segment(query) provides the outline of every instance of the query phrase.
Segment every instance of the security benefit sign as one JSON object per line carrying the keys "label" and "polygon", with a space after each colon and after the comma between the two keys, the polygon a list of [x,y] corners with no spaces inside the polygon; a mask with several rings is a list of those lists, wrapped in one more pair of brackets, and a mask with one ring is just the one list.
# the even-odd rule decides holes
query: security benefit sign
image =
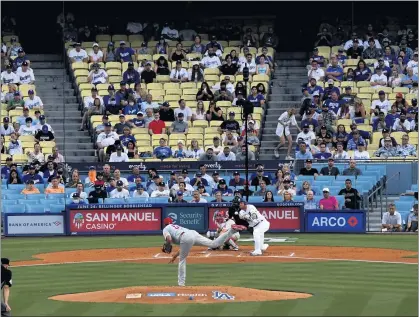
{"label": "security benefit sign", "polygon": [[101,205],[102,209],[71,209],[67,212],[68,216],[67,222],[69,229],[69,233],[73,235],[111,234],[129,234],[156,233],[161,230],[162,208],[128,208],[105,208],[107,205]]}
{"label": "security benefit sign", "polygon": [[199,232],[203,232],[206,230],[205,219],[206,209],[205,205],[199,206],[195,206],[191,205],[185,206],[173,206],[169,205],[164,208],[164,218],[169,217],[173,219],[173,223],[191,230],[195,230]]}
{"label": "security benefit sign", "polygon": [[317,232],[340,233],[366,233],[366,226],[365,211],[359,210],[347,210],[334,211],[318,210],[306,210],[306,218],[305,220],[306,224],[305,228],[306,232]]}

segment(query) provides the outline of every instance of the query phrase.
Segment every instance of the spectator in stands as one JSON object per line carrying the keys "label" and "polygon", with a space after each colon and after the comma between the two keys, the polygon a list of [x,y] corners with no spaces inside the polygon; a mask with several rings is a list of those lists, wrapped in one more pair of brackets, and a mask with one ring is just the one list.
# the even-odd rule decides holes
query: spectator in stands
{"label": "spectator in stands", "polygon": [[64,194],[65,192],[65,190],[63,186],[59,186],[59,180],[57,177],[53,177],[51,181],[51,186],[46,188],[45,190],[45,194],[62,194],[60,193]]}
{"label": "spectator in stands", "polygon": [[228,119],[224,121],[223,122],[218,129],[220,133],[223,133],[228,131],[232,131],[238,133],[240,133],[240,127],[239,123],[235,120],[235,112],[231,111],[230,113],[229,111],[229,119]]}
{"label": "spectator in stands", "polygon": [[135,115],[139,112],[139,108],[137,104],[136,103],[134,96],[131,96],[131,94],[128,98],[128,104],[124,106],[123,111],[125,116],[126,115]]}
{"label": "spectator in stands", "polygon": [[4,136],[5,135],[7,136],[13,133],[13,128],[10,124],[10,120],[9,117],[4,117],[3,119],[3,123],[0,127],[0,134]]}
{"label": "spectator in stands", "polygon": [[385,75],[387,79],[391,76],[391,69],[389,66],[389,62],[384,60],[382,57],[377,60],[379,61],[374,63],[374,68],[381,68],[382,70],[383,75]]}
{"label": "spectator in stands", "polygon": [[101,204],[103,201],[106,197],[107,199],[107,192],[102,188],[104,187],[102,183],[100,182],[95,182],[94,186],[94,190],[89,192],[87,200],[88,199],[89,204],[94,204],[99,203],[99,199]]}
{"label": "spectator in stands", "polygon": [[251,103],[252,103],[254,107],[263,107],[265,104],[265,99],[263,95],[258,93],[256,86],[252,86],[251,90],[251,94],[248,95],[247,100]]}
{"label": "spectator in stands", "polygon": [[208,203],[206,202],[208,201],[201,197],[201,196],[198,190],[194,190],[196,191],[193,191],[193,199],[188,203]]}
{"label": "spectator in stands", "polygon": [[280,196],[283,196],[285,192],[287,192],[293,196],[297,195],[296,194],[296,190],[292,187],[294,186],[294,182],[293,182],[288,179],[284,179],[284,180],[281,186],[280,186],[277,194]]}
{"label": "spectator in stands", "polygon": [[184,142],[183,140],[179,140],[177,143],[177,150],[174,151],[173,156],[175,158],[186,158],[188,154],[188,152],[184,147]]}
{"label": "spectator in stands", "polygon": [[13,95],[13,99],[10,99],[7,106],[6,111],[15,110],[17,106],[18,107],[24,107],[24,102],[21,98],[21,96],[19,92],[17,90]]}
{"label": "spectator in stands", "polygon": [[196,139],[192,139],[191,141],[191,145],[189,147],[189,151],[187,152],[187,156],[188,158],[192,158],[199,159],[201,155],[205,154],[204,150],[201,148],[200,147],[197,140]]}
{"label": "spectator in stands", "polygon": [[174,111],[170,106],[169,102],[164,102],[162,105],[161,109],[159,111],[160,119],[165,122],[171,122],[175,121],[174,112]]}
{"label": "spectator in stands", "polygon": [[36,130],[34,126],[32,125],[32,121],[33,121],[31,117],[29,117],[25,119],[25,125],[22,125],[19,130],[18,133],[20,136],[24,136],[28,135],[35,136],[36,132]]}
{"label": "spectator in stands", "polygon": [[315,191],[311,189],[311,185],[308,181],[304,181],[302,185],[300,190],[298,190],[297,195],[302,195],[304,196],[308,195],[308,192],[312,191],[314,196],[315,195]]}
{"label": "spectator in stands", "polygon": [[43,105],[42,101],[39,96],[35,96],[34,90],[30,89],[29,91],[28,89],[28,98],[25,98],[24,102],[24,106],[30,109],[43,109]]}
{"label": "spectator in stands", "polygon": [[123,153],[122,150],[123,150],[121,145],[117,145],[116,148],[115,146],[116,152],[113,152],[110,156],[109,162],[128,162],[129,160],[129,159],[126,153]]}
{"label": "spectator in stands", "polygon": [[399,117],[400,118],[396,118],[392,127],[392,131],[401,131],[403,132],[408,133],[412,130],[411,126],[411,122],[406,119],[406,114],[402,112]]}
{"label": "spectator in stands", "polygon": [[208,147],[210,148],[207,148],[206,152],[200,155],[198,160],[201,161],[217,161],[218,159],[217,155],[214,151],[212,147]]}
{"label": "spectator in stands", "polygon": [[103,102],[106,107],[105,111],[107,115],[116,115],[121,114],[123,110],[122,107],[121,102],[121,98],[122,94],[115,95],[115,90],[113,86],[113,85],[109,85],[108,90],[109,95],[105,96],[104,95]]}
{"label": "spectator in stands", "polygon": [[418,230],[418,203],[414,204],[412,209],[408,216],[406,228],[405,232],[417,232]]}
{"label": "spectator in stands", "polygon": [[339,82],[343,80],[343,76],[344,72],[342,67],[338,64],[338,60],[336,56],[332,56],[334,57],[331,57],[331,64],[326,70],[325,74],[329,80],[338,81],[340,81]]}
{"label": "spectator in stands", "polygon": [[313,159],[313,157],[312,153],[308,150],[307,149],[307,145],[305,141],[304,140],[300,140],[298,146],[299,144],[299,152],[298,150],[295,154],[295,158],[296,160],[300,160]]}
{"label": "spectator in stands", "polygon": [[214,190],[213,196],[214,194],[215,198],[215,199],[210,202],[214,203],[218,203],[227,202],[226,200],[222,199],[222,192],[218,190]]}
{"label": "spectator in stands", "polygon": [[308,191],[306,196],[304,200],[304,209],[306,210],[319,209],[318,204],[315,200],[313,191]]}
{"label": "spectator in stands", "polygon": [[239,70],[237,63],[233,63],[233,60],[231,54],[227,54],[223,63],[219,68],[221,73],[224,75],[236,75],[238,72],[238,68]]}
{"label": "spectator in stands", "polygon": [[223,112],[221,108],[216,106],[216,104],[214,101],[210,101],[209,106],[209,107],[206,113],[208,122],[209,121],[224,121]]}
{"label": "spectator in stands", "polygon": [[357,59],[361,57],[363,52],[363,47],[359,45],[359,41],[358,39],[354,39],[353,41],[353,45],[346,50],[346,55],[352,59]]}
{"label": "spectator in stands", "polygon": [[[80,183],[83,181],[80,179],[80,175],[78,170],[76,169],[74,169],[71,174],[71,179],[69,180],[68,181],[65,186],[67,188],[76,188],[78,183]],[[59,182],[61,183],[61,178],[60,176]],[[59,176],[57,175],[56,177],[58,178]],[[57,173],[58,175],[58,171],[57,169]],[[51,180],[52,182],[52,179]]]}
{"label": "spectator in stands", "polygon": [[134,50],[130,47],[126,47],[126,45],[125,41],[120,41],[120,46],[116,51],[115,56],[116,54],[116,61],[127,62],[135,62],[136,60],[136,55]]}
{"label": "spectator in stands", "polygon": [[192,121],[199,120],[206,120],[206,110],[204,109],[204,105],[202,100],[201,100],[197,102],[197,108],[192,113]]}
{"label": "spectator in stands", "polygon": [[173,69],[172,70],[170,74],[170,81],[173,82],[186,82],[189,80],[188,75],[188,73],[186,69],[182,67],[182,63],[179,59],[177,62],[176,60],[176,67]]}
{"label": "spectator in stands", "polygon": [[207,101],[211,101],[214,100],[214,95],[209,87],[207,82],[203,82],[201,85],[201,87],[198,91],[196,95],[197,100]]}
{"label": "spectator in stands", "polygon": [[392,145],[392,140],[390,137],[386,137],[385,139],[384,137],[384,146],[381,146],[375,153],[376,156],[379,157],[387,158],[392,157],[396,157],[400,156],[401,152],[399,151],[397,147]]}
{"label": "spectator in stands", "polygon": [[[376,43],[374,39],[375,38],[370,37],[368,41],[368,47],[363,51],[362,58],[367,59],[377,59],[383,56],[383,53],[381,49],[376,47]],[[367,45],[364,45],[364,49],[365,47]]]}
{"label": "spectator in stands", "polygon": [[236,170],[233,174],[233,178],[229,180],[229,186],[233,187],[240,186],[244,186],[245,182],[245,179],[240,177],[240,173],[237,171]]}
{"label": "spectator in stands", "polygon": [[360,136],[360,132],[358,131],[353,131],[352,134],[352,138],[350,139],[349,140],[347,144],[347,150],[356,150],[358,146],[358,142],[359,144],[361,142],[365,144],[366,143],[364,139]]}
{"label": "spectator in stands", "polygon": [[93,87],[92,89],[91,87],[91,96],[86,96],[83,101],[84,101],[84,108],[87,109],[92,108],[95,100],[95,99],[99,99],[102,106],[103,104],[104,106],[104,102],[102,97],[98,95],[98,91],[97,88]]}
{"label": "spectator in stands", "polygon": [[300,169],[300,171],[299,175],[308,176],[308,175],[316,177],[320,174],[316,168],[312,168],[312,161],[311,159],[307,159],[305,162],[305,167]]}
{"label": "spectator in stands", "polygon": [[179,112],[184,114],[184,120],[186,117],[186,121],[191,121],[192,115],[192,111],[187,105],[186,107],[186,103],[184,99],[180,99],[178,102],[179,106],[179,108],[176,108],[174,112],[175,117],[178,117]]}
{"label": "spectator in stands", "polygon": [[10,140],[8,146],[7,145],[8,153],[12,156],[16,154],[23,154],[23,150],[21,142],[18,138],[17,133],[14,132],[10,134]]}
{"label": "spectator in stands", "polygon": [[287,157],[286,155],[285,159],[292,159],[291,155],[292,143],[292,136],[290,130],[290,126],[292,125],[296,126],[300,133],[301,130],[296,121],[295,114],[296,111],[295,108],[292,108],[282,114],[278,119],[278,123],[276,131],[276,135],[279,136],[280,142],[276,149],[274,151],[275,158],[279,158],[279,149],[285,145],[285,138],[287,138],[288,144]]}
{"label": "spectator in stands", "polygon": [[323,81],[325,76],[324,70],[320,68],[317,62],[318,61],[313,60],[311,63],[311,68],[312,69],[308,70],[308,79],[315,78],[317,82],[318,81]]}
{"label": "spectator in stands", "polygon": [[133,84],[132,83],[136,84],[140,82],[140,75],[138,71],[134,69],[134,63],[129,61],[127,70],[123,73],[123,81],[129,84]]}
{"label": "spectator in stands", "polygon": [[336,116],[337,120],[344,119],[350,119],[350,114],[351,110],[348,103],[344,102],[343,102],[339,108],[336,114]]}
{"label": "spectator in stands", "polygon": [[391,137],[390,138],[392,142],[392,146],[395,147],[398,145],[396,140],[390,134],[390,130],[388,129],[383,129],[382,132],[382,137],[379,141],[379,146],[384,146],[384,141],[387,137]]}
{"label": "spectator in stands", "polygon": [[375,117],[375,120],[373,121],[373,125],[372,125],[374,133],[375,132],[380,132],[383,130],[388,128],[385,119],[385,114],[382,110],[378,113],[378,117]]}
{"label": "spectator in stands", "polygon": [[8,86],[8,93],[7,91],[4,97],[4,103],[5,101],[8,105],[10,101],[14,99],[16,91],[20,97],[20,93],[21,92],[17,91],[17,85],[9,83],[7,86]]}
{"label": "spectator in stands", "polygon": [[321,32],[317,34],[317,39],[314,45],[317,46],[332,46],[332,35],[328,30],[327,28],[323,28]]}
{"label": "spectator in stands", "polygon": [[227,89],[225,81],[221,81],[220,85],[220,89],[215,91],[214,96],[214,100],[215,102],[222,101],[228,101],[232,102],[233,100],[233,94]]}
{"label": "spectator in stands", "polygon": [[320,130],[318,134],[317,132],[315,144],[316,145],[323,143],[323,142],[327,144],[325,145],[331,147],[333,139],[332,136],[332,135],[333,134],[328,131],[327,126],[324,125],[320,127]]}
{"label": "spectator in stands", "polygon": [[340,172],[338,168],[334,166],[334,158],[332,157],[331,156],[328,160],[328,166],[324,167],[320,170],[320,175],[332,176],[336,176],[335,177],[340,174]]}
{"label": "spectator in stands", "polygon": [[158,113],[154,113],[154,120],[149,123],[148,126],[148,131],[150,135],[157,134],[166,134],[166,126],[164,121],[160,119],[160,114]]}
{"label": "spectator in stands", "polygon": [[140,183],[137,183],[135,187],[135,189],[132,194],[132,197],[135,198],[141,197],[144,198],[148,198],[149,196],[149,194],[144,190],[144,186]]}
{"label": "spectator in stands", "polygon": [[[34,186],[34,181],[32,180],[30,180],[26,182],[26,186],[21,192],[21,194],[26,195],[36,194],[40,194],[40,192],[38,188]],[[19,182],[13,182],[15,180],[14,178],[12,182],[8,184],[20,184],[23,182],[17,183]],[[13,173],[16,173],[16,176],[19,177],[16,171],[13,171]]]}
{"label": "spectator in stands", "polygon": [[208,56],[205,55],[201,61],[200,64],[202,68],[218,68],[221,66],[222,66],[220,59],[216,54],[216,51],[214,46],[209,46],[207,50],[208,50]]}
{"label": "spectator in stands", "polygon": [[362,171],[358,168],[356,166],[356,161],[353,159],[352,158],[349,162],[349,168],[344,169],[342,175],[355,176],[357,176],[362,175]]}
{"label": "spectator in stands", "polygon": [[154,120],[153,108],[152,110],[152,108],[148,108],[144,111],[146,112],[146,116],[143,118],[145,123],[145,127],[147,128],[150,122]]}
{"label": "spectator in stands", "polygon": [[141,74],[141,83],[149,84],[155,82],[156,82],[156,72],[151,69],[151,62],[146,62],[145,67],[145,68]]}
{"label": "spectator in stands", "polygon": [[26,153],[26,154],[28,158],[28,163],[31,163],[36,160],[42,163],[43,161],[44,163],[44,155],[41,151],[41,147],[39,143],[37,141],[34,145],[34,149],[32,152],[28,150]]}
{"label": "spectator in stands", "polygon": [[323,197],[319,202],[319,209],[326,210],[338,210],[339,208],[339,204],[336,198],[336,197],[330,195],[330,191],[329,188],[323,188]]}
{"label": "spectator in stands", "polygon": [[402,220],[401,215],[397,210],[396,212],[396,207],[394,203],[390,203],[388,207],[389,211],[384,213],[383,215],[382,222],[382,231],[400,232],[402,229]]}
{"label": "spectator in stands", "polygon": [[359,141],[357,144],[357,148],[354,152],[354,157],[352,157],[356,160],[369,160],[370,158],[369,152],[367,151],[366,150],[366,143],[362,141]]}
{"label": "spectator in stands", "polygon": [[158,60],[157,59],[154,69],[154,73],[155,71],[156,75],[168,75],[170,74],[170,70],[169,65],[167,60],[164,56],[160,56]]}
{"label": "spectator in stands", "polygon": [[276,48],[278,44],[278,36],[274,33],[274,29],[272,27],[268,27],[268,32],[264,33],[264,34],[260,42],[260,45],[263,46]]}
{"label": "spectator in stands", "polygon": [[383,74],[383,71],[381,67],[376,67],[375,70],[375,74],[372,75],[370,81],[371,88],[372,87],[377,89],[378,88],[386,87],[387,85],[387,76]]}
{"label": "spectator in stands", "polygon": [[259,62],[256,66],[256,74],[259,75],[264,75],[271,76],[271,75],[270,65],[269,64],[264,61],[266,61],[266,57],[265,55],[261,55],[260,57],[259,55]]}
{"label": "spectator in stands", "polygon": [[13,163],[13,158],[11,157],[6,157],[5,163],[7,164],[3,165],[2,164],[1,171],[1,178],[4,179],[8,178],[11,170],[14,169],[16,170],[17,166],[17,165]]}
{"label": "spectator in stands", "polygon": [[413,73],[413,68],[411,67],[407,67],[406,70],[407,74],[402,78],[402,83],[401,81],[402,87],[412,88],[413,87],[413,83],[418,83],[418,76],[414,74]]}
{"label": "spectator in stands", "polygon": [[21,116],[19,116],[15,119],[21,126],[26,124],[26,120],[27,118],[31,118],[29,114],[29,108],[25,107],[22,109],[23,115]]}
{"label": "spectator in stands", "polygon": [[12,65],[8,64],[7,63],[6,70],[1,73],[1,83],[7,85],[11,83],[12,84],[18,84],[19,82],[19,78],[12,70]]}
{"label": "spectator in stands", "polygon": [[106,49],[104,50],[104,54],[103,61],[108,62],[113,62],[117,60],[116,57],[116,50],[113,42],[109,42]]}
{"label": "spectator in stands", "polygon": [[249,70],[249,75],[253,75],[256,74],[256,64],[252,54],[250,53],[244,53],[245,57],[245,59],[241,61],[241,64],[239,72],[241,74],[243,74],[243,71],[246,66]]}
{"label": "spectator in stands", "polygon": [[220,143],[220,138],[218,136],[214,136],[216,137],[213,137],[213,145],[211,145],[211,147],[213,150],[215,155],[218,155],[223,149],[222,145]]}
{"label": "spectator in stands", "polygon": [[194,178],[190,181],[190,185],[196,187],[201,185],[205,186],[209,186],[208,180],[202,177],[203,176],[201,172],[197,172],[199,173],[196,173],[195,178]]}
{"label": "spectator in stands", "polygon": [[200,70],[199,64],[194,64],[191,69],[189,69],[188,73],[189,73],[188,77],[189,81],[196,83],[205,81],[204,80],[204,74],[202,70],[201,68]]}
{"label": "spectator in stands", "polygon": [[119,122],[114,125],[114,130],[118,135],[123,134],[123,129],[126,127],[131,128],[132,123],[131,125],[130,123],[126,121],[126,118],[124,114],[120,114],[119,117]]}
{"label": "spectator in stands", "polygon": [[194,43],[191,45],[190,50],[189,48],[190,53],[198,53],[202,55],[206,52],[206,48],[205,45],[202,44],[201,37],[200,35],[195,35],[194,39]]}
{"label": "spectator in stands", "polygon": [[360,194],[356,189],[352,187],[352,182],[350,179],[346,179],[345,182],[345,188],[340,190],[338,194],[339,195],[343,195],[345,199],[345,208],[348,209],[359,209],[359,203],[361,200]]}
{"label": "spectator in stands", "polygon": [[218,161],[236,161],[236,155],[232,152],[228,146],[225,146],[223,152],[221,152],[217,155]]}
{"label": "spectator in stands", "polygon": [[131,141],[135,143],[136,141],[135,137],[131,134],[131,129],[128,127],[124,127],[123,129],[123,133],[119,138],[122,144],[122,145],[126,147],[129,141]]}
{"label": "spectator in stands", "polygon": [[213,194],[214,196],[218,191],[221,192],[222,197],[223,196],[232,196],[233,194],[233,190],[227,187],[226,182],[224,179],[220,179],[219,181],[216,189],[214,189]]}
{"label": "spectator in stands", "polygon": [[323,160],[330,158],[332,155],[331,153],[327,151],[327,148],[326,143],[321,143],[319,146],[319,152],[314,154],[313,157],[313,158]]}
{"label": "spectator in stands", "polygon": [[106,153],[104,152],[104,148],[106,147],[114,144],[116,140],[119,140],[119,136],[116,132],[112,131],[112,127],[110,123],[109,122],[104,124],[105,127],[103,132],[98,135],[96,143],[99,150],[99,161],[104,162],[106,158]]}
{"label": "spectator in stands", "polygon": [[92,45],[92,51],[90,51],[88,55],[89,57],[89,62],[92,63],[96,63],[103,62],[104,60],[104,55],[97,42]]}
{"label": "spectator in stands", "polygon": [[371,116],[373,114],[378,117],[379,113],[382,112],[383,112],[385,116],[387,113],[391,108],[390,102],[387,100],[385,92],[382,90],[380,90],[378,94],[379,98],[378,100],[374,100],[372,103],[370,112]]}
{"label": "spectator in stands", "polygon": [[76,197],[80,199],[84,202],[86,202],[87,198],[88,198],[88,194],[84,191],[84,185],[82,183],[78,183],[76,187],[76,192],[75,192],[71,194],[70,193],[70,197],[75,198],[75,194],[79,195],[77,196]]}
{"label": "spectator in stands", "polygon": [[354,80],[355,82],[362,81],[368,81],[371,79],[372,73],[371,75],[371,70],[367,66],[364,60],[362,58],[360,61],[359,59],[356,69],[354,70],[355,74]]}
{"label": "spectator in stands", "polygon": [[60,154],[57,147],[56,146],[52,148],[52,156],[51,154],[54,163],[64,163],[65,161],[64,157]]}
{"label": "spectator in stands", "polygon": [[99,98],[95,98],[92,106],[88,108],[87,107],[87,111],[85,111],[83,116],[81,126],[79,130],[80,131],[84,131],[84,129],[87,124],[87,122],[89,122],[92,115],[103,115],[105,112],[105,108],[103,104],[101,102]]}
{"label": "spectator in stands", "polygon": [[85,50],[81,48],[81,43],[78,43],[78,42],[74,44],[74,48],[71,50],[70,51],[68,55],[69,58],[72,63],[77,62],[82,62],[87,63],[89,58],[86,51]]}
{"label": "spectator in stands", "polygon": [[183,43],[177,43],[175,48],[172,52],[169,57],[169,61],[172,62],[180,62],[186,60],[186,56],[187,54],[185,50],[183,49],[182,44]]}
{"label": "spectator in stands", "polygon": [[416,157],[417,155],[417,153],[416,146],[409,144],[409,136],[408,134],[404,134],[402,137],[402,144],[398,146],[398,150],[400,154],[400,156],[404,156],[404,157],[408,156],[412,156]]}
{"label": "spectator in stands", "polygon": [[106,71],[103,69],[101,69],[99,64],[97,63],[93,63],[91,69],[91,70],[88,76],[88,82],[94,85],[107,83],[108,79],[108,75]]}
{"label": "spectator in stands", "polygon": [[15,71],[21,67],[24,62],[27,62],[29,67],[30,63],[30,62],[23,49],[21,47],[18,51],[18,55],[13,61],[13,67],[14,71]]}
{"label": "spectator in stands", "polygon": [[398,113],[398,109],[396,104],[393,104],[391,107],[391,108],[390,112],[386,115],[385,119],[386,125],[387,127],[392,128],[394,124],[396,119],[400,117],[400,114]]}
{"label": "spectator in stands", "polygon": [[125,198],[123,199],[129,198],[129,192],[128,190],[124,188],[124,184],[123,181],[120,180],[116,182],[116,188],[111,191],[110,194],[110,198]]}
{"label": "spectator in stands", "polygon": [[[246,155],[246,147],[244,144],[237,148],[239,149],[236,154],[236,161],[245,161]],[[250,161],[254,161],[256,160],[256,156],[254,152],[250,149],[248,147],[248,160]]]}
{"label": "spectator in stands", "polygon": [[151,94],[147,94],[145,99],[146,100],[141,103],[141,112],[146,112],[147,109],[150,108],[154,110],[160,110],[160,105],[152,100],[154,99],[153,98]]}
{"label": "spectator in stands", "polygon": [[233,132],[229,130],[227,131],[226,131],[224,140],[223,141],[224,146],[233,146],[231,147],[237,146],[237,138],[231,133]]}
{"label": "spectator in stands", "polygon": [[275,202],[273,195],[274,197],[274,195],[272,191],[268,190],[268,192],[267,190],[264,196],[263,202],[271,202],[269,203]]}
{"label": "spectator in stands", "polygon": [[[7,184],[23,184],[23,183],[17,171],[15,170],[11,170],[8,176]],[[35,182],[32,180],[28,180],[24,183],[30,182],[28,181]]]}
{"label": "spectator in stands", "polygon": [[[177,29],[175,29],[175,26],[174,22],[169,23],[165,23],[163,28],[161,32],[161,36],[162,38],[174,41],[179,40],[179,33]],[[157,52],[160,54],[162,54],[163,53]]]}
{"label": "spectator in stands", "polygon": [[166,145],[166,139],[162,138],[159,140],[159,144],[161,144],[155,148],[153,152],[153,157],[156,158],[163,159],[172,157],[172,152],[171,148]]}
{"label": "spectator in stands", "polygon": [[311,64],[313,60],[317,62],[320,67],[323,67],[325,61],[324,56],[320,55],[319,56],[319,51],[317,47],[316,46],[313,50],[313,55],[310,57],[309,62]]}
{"label": "spectator in stands", "polygon": [[170,196],[170,192],[169,189],[166,189],[166,185],[164,182],[160,182],[159,181],[157,190],[155,190],[151,193],[150,197],[154,198],[155,197],[168,197]]}
{"label": "spectator in stands", "polygon": [[254,193],[254,196],[263,196],[263,198],[266,194],[268,190],[266,184],[262,179],[259,183],[259,190]]}

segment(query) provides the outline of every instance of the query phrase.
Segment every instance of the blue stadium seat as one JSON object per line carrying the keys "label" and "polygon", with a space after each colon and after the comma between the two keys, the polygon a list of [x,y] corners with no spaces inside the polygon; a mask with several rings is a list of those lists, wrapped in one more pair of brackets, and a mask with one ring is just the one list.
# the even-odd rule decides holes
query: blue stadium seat
{"label": "blue stadium seat", "polygon": [[320,175],[316,177],[316,181],[331,181],[335,180],[335,176],[324,175]]}
{"label": "blue stadium seat", "polygon": [[418,184],[412,184],[411,187],[411,191],[418,191]]}
{"label": "blue stadium seat", "polygon": [[300,181],[304,181],[307,180],[312,182],[313,180],[314,182],[314,176],[304,175],[300,175],[302,176],[298,176],[298,180]]}
{"label": "blue stadium seat", "polygon": [[2,185],[6,185],[7,187],[7,181],[9,180],[5,179],[1,179],[1,183]]}
{"label": "blue stadium seat", "polygon": [[2,206],[9,205],[15,205],[19,202],[16,200],[7,200],[3,199],[1,202]]}
{"label": "blue stadium seat", "polygon": [[25,199],[18,199],[18,203],[21,204],[28,204],[37,205],[39,204],[39,200]]}
{"label": "blue stadium seat", "polygon": [[5,197],[7,200],[12,200],[25,199],[25,195],[17,193],[15,194],[6,194]]}
{"label": "blue stadium seat", "polygon": [[60,200],[58,199],[47,199],[43,198],[45,199],[40,199],[40,204],[42,204],[44,206],[48,206],[52,204],[59,204],[60,202]]}
{"label": "blue stadium seat", "polygon": [[374,177],[376,183],[377,182],[378,182],[381,177],[382,177],[379,171],[378,170],[376,171],[372,171],[368,170],[362,173],[364,174],[357,178],[360,179],[362,179],[364,177]]}
{"label": "blue stadium seat", "polygon": [[52,213],[61,213],[64,209],[65,211],[65,205],[63,204],[51,204],[49,207],[49,212]]}
{"label": "blue stadium seat", "polygon": [[[183,199],[188,202],[190,202],[191,201],[193,197],[191,196],[184,196]],[[155,198],[150,198],[153,199]],[[207,200],[208,202],[208,199]]]}
{"label": "blue stadium seat", "polygon": [[294,201],[299,202],[304,202],[305,198],[305,196],[303,195],[299,195],[301,196],[294,196],[293,199]]}
{"label": "blue stadium seat", "polygon": [[354,176],[343,175],[339,175],[336,177],[336,181],[341,181],[343,182],[347,179],[351,179],[352,183],[354,183],[356,179],[356,177]]}
{"label": "blue stadium seat", "polygon": [[274,193],[278,191],[279,190],[277,190],[275,185],[268,185],[267,188],[267,190],[272,191]]}
{"label": "blue stadium seat", "polygon": [[335,196],[339,204],[339,208],[341,209],[344,205],[345,200],[344,196],[340,195],[342,196]]}
{"label": "blue stadium seat", "polygon": [[274,201],[275,202],[282,202],[283,200],[283,196],[275,196],[273,197]]}
{"label": "blue stadium seat", "polygon": [[[126,201],[124,199],[120,198],[105,198],[104,203],[107,204],[126,204]],[[167,203],[167,200],[166,201]]]}
{"label": "blue stadium seat", "polygon": [[70,194],[76,191],[76,189],[74,188],[65,188],[65,197],[69,197],[69,193]]}
{"label": "blue stadium seat", "polygon": [[3,184],[1,185],[2,191],[7,190],[7,185],[5,184]]}
{"label": "blue stadium seat", "polygon": [[[229,202],[233,200],[234,198],[234,196],[224,196],[223,199]],[[208,200],[210,199],[205,199],[209,197],[203,197],[204,199]]]}
{"label": "blue stadium seat", "polygon": [[146,197],[131,197],[127,199],[127,203],[144,203],[148,201],[148,198]]}
{"label": "blue stadium seat", "polygon": [[29,194],[31,195],[26,195],[26,199],[33,200],[39,200],[47,198],[45,196],[45,194]]}
{"label": "blue stadium seat", "polygon": [[414,203],[413,201],[395,201],[396,209],[399,213],[405,212],[409,213]]}
{"label": "blue stadium seat", "polygon": [[344,189],[344,186],[329,186],[329,189],[331,194],[336,196],[343,187]]}
{"label": "blue stadium seat", "polygon": [[[150,196],[149,201],[151,203],[168,203],[168,197],[157,197],[151,198]],[[183,198],[185,199],[186,201],[187,196]]]}
{"label": "blue stadium seat", "polygon": [[259,202],[263,202],[263,197],[261,196],[250,196],[248,202],[253,203]]}
{"label": "blue stadium seat", "polygon": [[54,199],[54,200],[58,199],[65,198],[65,194],[61,194],[60,193],[56,194],[50,194],[46,195],[46,199]]}
{"label": "blue stadium seat", "polygon": [[20,193],[26,186],[27,185],[21,184],[9,184],[8,187],[9,190],[14,190]]}
{"label": "blue stadium seat", "polygon": [[405,201],[414,202],[415,200],[414,196],[400,196],[399,199],[401,201]]}
{"label": "blue stadium seat", "polygon": [[318,181],[317,180],[312,184],[315,186],[321,187],[320,188],[332,186],[331,185],[332,180],[328,180]]}
{"label": "blue stadium seat", "polygon": [[3,208],[4,213],[25,213],[25,208],[21,204],[17,204],[15,205],[4,205]]}
{"label": "blue stadium seat", "polygon": [[43,205],[39,205],[27,204],[25,206],[27,214],[28,213],[44,213],[45,211],[45,207]]}
{"label": "blue stadium seat", "polygon": [[2,193],[3,195],[12,194],[20,194],[21,191],[15,189],[11,189],[5,188],[7,189],[2,189]]}

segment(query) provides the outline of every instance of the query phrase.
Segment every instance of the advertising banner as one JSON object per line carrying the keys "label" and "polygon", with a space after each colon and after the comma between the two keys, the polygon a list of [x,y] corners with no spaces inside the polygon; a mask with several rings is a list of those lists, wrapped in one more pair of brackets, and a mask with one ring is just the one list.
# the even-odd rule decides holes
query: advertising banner
{"label": "advertising banner", "polygon": [[332,211],[322,210],[306,210],[306,227],[305,225],[306,232],[314,232],[337,233],[366,233],[366,220],[365,211],[361,210],[347,210]]}
{"label": "advertising banner", "polygon": [[164,214],[163,218],[169,217],[173,219],[174,223],[185,228],[202,232],[206,231],[206,206],[205,204],[200,205],[196,204],[189,204],[184,206],[180,205],[167,205],[164,209]]}
{"label": "advertising banner", "polygon": [[41,213],[39,214],[5,214],[5,236],[37,236],[60,235],[65,235],[65,219],[63,214],[47,214]]}
{"label": "advertising banner", "polygon": [[[303,232],[304,219],[303,204],[299,203],[286,204],[280,203],[255,203],[254,205],[259,211],[270,223],[270,228],[269,232]],[[229,204],[209,204],[208,222],[209,230],[216,230],[217,228],[215,221],[215,216],[218,212],[223,211],[228,212]]]}
{"label": "advertising banner", "polygon": [[162,207],[138,208],[129,208],[129,204],[127,207],[115,208],[112,207],[106,208],[106,205],[101,205],[101,209],[71,209],[67,211],[69,234],[74,235],[114,234],[140,234],[147,233],[151,234],[160,232],[162,219]]}

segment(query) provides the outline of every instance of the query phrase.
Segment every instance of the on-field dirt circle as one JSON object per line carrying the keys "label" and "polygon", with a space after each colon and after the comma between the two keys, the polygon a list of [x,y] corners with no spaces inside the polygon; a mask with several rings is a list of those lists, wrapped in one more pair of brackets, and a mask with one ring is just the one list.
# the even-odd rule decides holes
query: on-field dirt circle
{"label": "on-field dirt circle", "polygon": [[[56,295],[49,299],[53,300],[79,302],[104,302],[142,304],[164,304],[199,303],[203,304],[229,302],[296,300],[310,298],[312,294],[278,291],[252,289],[219,285],[217,286],[189,286],[185,287],[169,286],[142,286],[83,293]],[[214,251],[199,247],[193,247],[187,260],[187,264],[200,263],[217,264],[224,263],[275,262],[308,262],[331,261],[348,261],[374,263],[391,263],[417,265],[417,252],[412,251],[388,249],[348,247],[294,246],[270,246],[262,256],[250,256],[251,246],[242,246],[239,251]],[[65,251],[39,254],[35,255],[35,260],[14,262],[14,267],[36,266],[87,263],[125,262],[167,264],[171,256],[159,251],[157,247],[149,248],[99,249]],[[176,246],[172,252],[177,252]]]}

